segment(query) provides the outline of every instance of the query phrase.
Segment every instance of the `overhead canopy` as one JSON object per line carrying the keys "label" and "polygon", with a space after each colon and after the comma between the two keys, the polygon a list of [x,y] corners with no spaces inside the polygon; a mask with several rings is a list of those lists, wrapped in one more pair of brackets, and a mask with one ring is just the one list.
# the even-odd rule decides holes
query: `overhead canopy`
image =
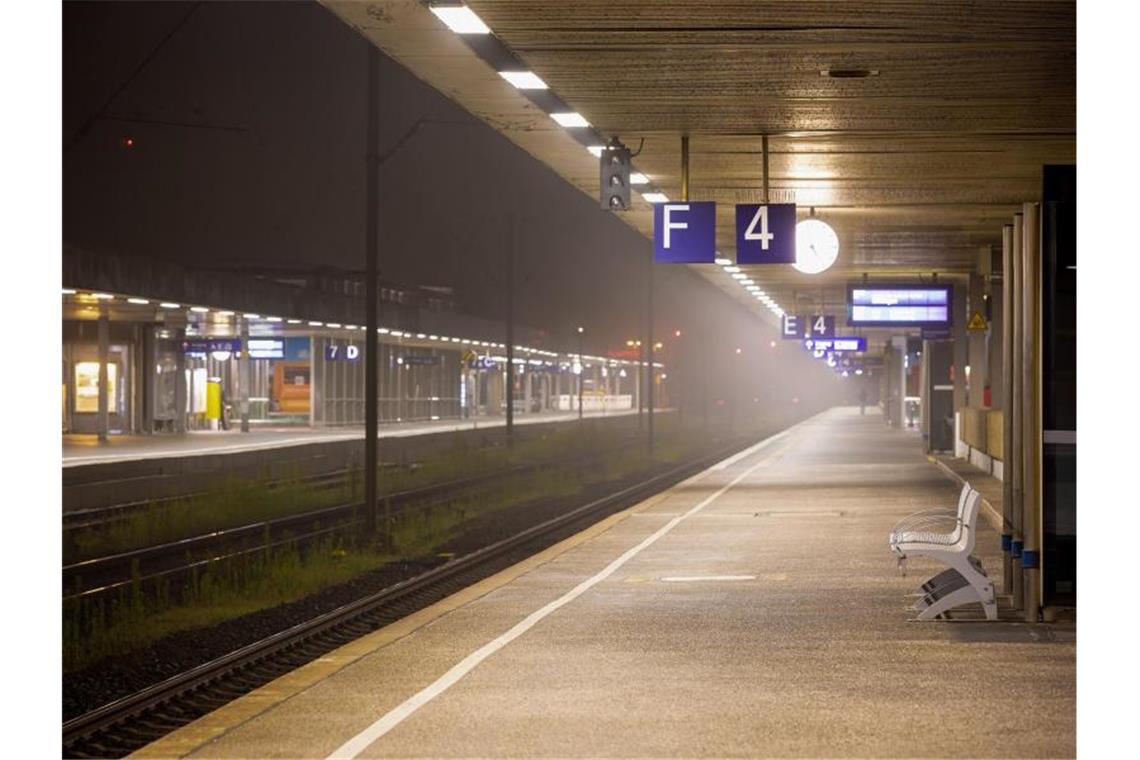
{"label": "overhead canopy", "polygon": [[[805,275],[788,266],[745,267],[745,272],[787,312],[842,314],[847,281],[863,277],[909,279],[932,274],[961,275],[974,269],[980,252],[1000,245],[1002,227],[1022,202],[1040,197],[1042,163],[1075,163],[1076,101],[1075,2],[781,2],[713,0],[584,0],[557,4],[536,0],[471,0],[467,4],[515,55],[605,138],[616,135],[635,150],[645,141],[633,164],[671,199],[680,199],[680,136],[690,136],[691,199],[718,202],[718,248],[726,258],[735,258],[733,204],[762,199],[762,135],[769,135],[770,201],[797,203],[801,219],[813,211],[837,230],[841,253],[834,267],[819,275]],[[455,100],[592,197],[598,196],[598,160],[418,1],[345,2],[325,0],[325,5],[426,82]],[[697,266],[710,280],[769,320],[773,315],[717,267]],[[635,194],[634,208],[623,218],[647,236],[652,236],[652,208]]]}

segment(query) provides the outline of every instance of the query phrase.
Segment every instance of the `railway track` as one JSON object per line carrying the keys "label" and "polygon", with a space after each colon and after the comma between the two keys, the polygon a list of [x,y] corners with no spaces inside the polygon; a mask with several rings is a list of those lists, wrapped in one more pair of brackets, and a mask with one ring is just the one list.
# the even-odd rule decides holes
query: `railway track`
{"label": "railway track", "polygon": [[[299,545],[346,530],[365,519],[364,503],[349,503],[214,531],[169,542],[71,563],[62,567],[63,600],[67,601],[90,600],[133,588],[142,590],[187,578],[213,564],[254,554],[289,544]],[[541,462],[519,465],[490,473],[453,480],[387,495],[380,501],[386,505],[387,517],[397,517],[410,508],[427,508],[516,477],[555,468],[582,468],[612,453],[604,450],[570,461]]]}
{"label": "railway track", "polygon": [[122,757],[209,712],[349,642],[413,613],[582,529],[586,525],[667,488],[750,444],[752,439],[736,441],[720,449],[653,476],[383,590],[257,642],[63,723],[62,748],[65,757]]}

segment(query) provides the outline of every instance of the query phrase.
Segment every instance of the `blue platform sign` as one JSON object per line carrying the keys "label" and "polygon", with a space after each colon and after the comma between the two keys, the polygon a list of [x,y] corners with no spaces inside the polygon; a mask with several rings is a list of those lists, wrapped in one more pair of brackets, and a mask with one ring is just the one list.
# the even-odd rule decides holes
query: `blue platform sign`
{"label": "blue platform sign", "polygon": [[811,351],[830,351],[839,353],[848,352],[866,352],[866,338],[859,336],[838,336],[830,339],[808,339],[804,341],[805,348]]}
{"label": "blue platform sign", "polygon": [[782,340],[801,340],[804,336],[804,330],[805,318],[798,315],[794,315],[784,314],[782,318],[781,333]]}
{"label": "blue platform sign", "polygon": [[736,259],[738,264],[794,264],[796,260],[796,204],[737,204],[736,209]]}
{"label": "blue platform sign", "polygon": [[325,358],[329,361],[337,361],[341,360],[350,361],[358,361],[360,357],[361,347],[357,345],[353,344],[342,345],[330,343],[325,345]]}
{"label": "blue platform sign", "polygon": [[654,252],[656,261],[664,263],[714,263],[716,256],[716,219],[715,202],[668,202],[654,204]]}
{"label": "blue platform sign", "polygon": [[807,333],[809,337],[813,339],[822,338],[833,338],[835,335],[835,327],[836,321],[834,316],[820,315],[812,315],[809,319]]}

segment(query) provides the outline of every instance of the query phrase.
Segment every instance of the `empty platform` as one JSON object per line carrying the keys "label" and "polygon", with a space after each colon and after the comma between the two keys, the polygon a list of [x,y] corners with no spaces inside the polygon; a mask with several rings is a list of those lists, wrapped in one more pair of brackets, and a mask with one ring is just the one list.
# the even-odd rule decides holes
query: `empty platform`
{"label": "empty platform", "polygon": [[[922,581],[927,567],[916,560],[901,578],[887,548],[887,532],[898,519],[918,509],[954,504],[959,488],[925,457],[915,436],[886,428],[878,415],[845,408],[828,411],[449,599],[342,648],[141,750],[140,756],[246,757],[663,756],[835,757],[1062,757],[1075,755],[1075,628],[1006,622],[910,622],[904,595]],[[998,536],[982,524],[977,553],[991,575],[1000,577]]]}

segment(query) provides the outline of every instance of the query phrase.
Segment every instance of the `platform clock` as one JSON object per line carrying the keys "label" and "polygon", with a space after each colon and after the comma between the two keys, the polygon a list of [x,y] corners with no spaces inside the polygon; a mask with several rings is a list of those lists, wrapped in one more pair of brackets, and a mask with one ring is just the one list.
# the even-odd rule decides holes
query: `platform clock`
{"label": "platform clock", "polygon": [[809,274],[816,274],[824,271],[831,267],[837,259],[839,248],[839,242],[836,233],[827,223],[815,218],[809,218],[798,223],[796,227],[796,260],[793,266],[799,271]]}

